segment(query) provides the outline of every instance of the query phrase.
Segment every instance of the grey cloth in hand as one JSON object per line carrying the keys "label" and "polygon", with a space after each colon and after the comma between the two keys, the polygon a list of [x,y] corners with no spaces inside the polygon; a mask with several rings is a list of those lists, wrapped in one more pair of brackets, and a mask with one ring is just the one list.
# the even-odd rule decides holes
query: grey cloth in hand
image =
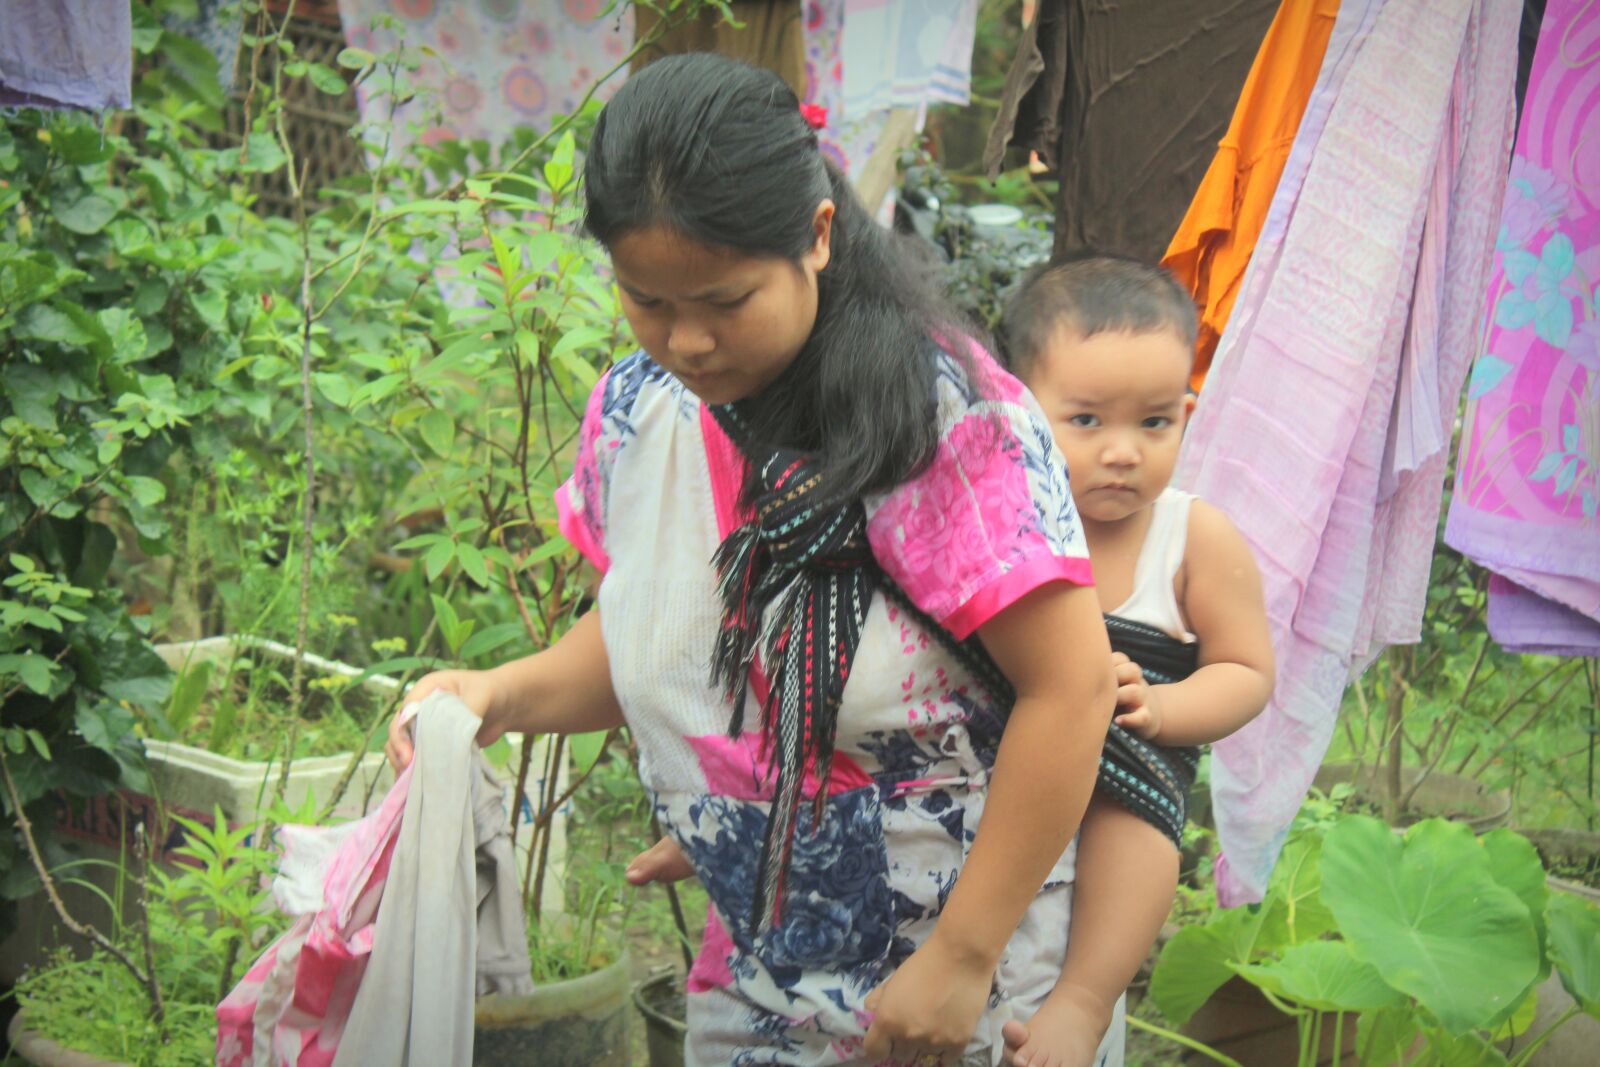
{"label": "grey cloth in hand", "polygon": [[372,954],[339,1045],[333,1067],[431,1067],[472,1063],[474,994],[532,992],[532,982],[511,837],[500,786],[474,740],[480,722],[455,695],[436,691],[424,699],[414,721],[415,760],[404,812],[375,925]]}

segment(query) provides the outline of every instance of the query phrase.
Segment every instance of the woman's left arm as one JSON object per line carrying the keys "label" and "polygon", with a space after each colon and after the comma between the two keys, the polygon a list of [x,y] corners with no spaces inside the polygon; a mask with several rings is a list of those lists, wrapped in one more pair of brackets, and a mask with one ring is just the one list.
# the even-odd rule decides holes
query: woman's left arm
{"label": "woman's left arm", "polygon": [[1018,694],[990,776],[983,817],[968,857],[929,939],[866,1003],[876,1016],[867,1036],[866,1053],[904,1059],[924,1053],[959,1054],[969,1040],[986,1005],[994,972],[1024,913],[1074,835],[1090,798],[1115,695],[1108,640],[1094,588],[1053,581],[1007,607],[979,629],[979,637]]}

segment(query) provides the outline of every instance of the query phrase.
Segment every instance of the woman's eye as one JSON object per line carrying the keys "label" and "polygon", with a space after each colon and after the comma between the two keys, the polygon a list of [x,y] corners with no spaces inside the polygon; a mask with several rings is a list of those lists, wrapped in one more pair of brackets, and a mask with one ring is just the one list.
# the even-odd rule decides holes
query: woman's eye
{"label": "woman's eye", "polygon": [[735,310],[747,303],[753,293],[746,293],[744,295],[728,301],[713,301],[712,306],[718,310],[727,311]]}

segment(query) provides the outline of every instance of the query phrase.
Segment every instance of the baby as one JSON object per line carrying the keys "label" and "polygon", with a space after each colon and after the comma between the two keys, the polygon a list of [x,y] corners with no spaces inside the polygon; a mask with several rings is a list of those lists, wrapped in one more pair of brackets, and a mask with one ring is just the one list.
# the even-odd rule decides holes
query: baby
{"label": "baby", "polygon": [[1198,747],[1233,733],[1260,712],[1273,690],[1274,664],[1258,568],[1242,535],[1222,512],[1170,484],[1187,418],[1196,404],[1188,389],[1197,325],[1192,298],[1164,270],[1122,258],[1089,254],[1046,269],[1029,279],[1007,309],[1003,324],[1011,370],[1028,385],[1050,420],[1088,543],[1101,607],[1107,618],[1118,685],[1116,730],[1108,739],[1095,794],[1081,827],[1071,927],[1063,973],[1045,1003],[1027,1023],[1009,1023],[1004,1034],[1014,1067],[1077,1067],[1090,1064],[1114,1006],[1155,942],[1175,896],[1185,795],[1193,780]]}
{"label": "baby", "polygon": [[[1258,715],[1271,693],[1274,669],[1259,572],[1245,539],[1221,511],[1169,485],[1194,397],[1187,390],[1198,320],[1190,296],[1159,267],[1096,254],[1048,268],[1030,278],[1008,307],[1003,326],[1012,371],[1027,384],[1052,424],[1093,561],[1097,592],[1111,638],[1118,707],[1090,806],[1080,829],[1072,919],[1064,967],[1055,987],[1031,1019],[1005,1026],[1008,1059],[1016,1067],[1090,1067],[1117,1001],[1150,951],[1173,902],[1179,870],[1178,846],[1200,746],[1225,737]],[[693,873],[676,845],[666,837],[631,863],[626,876],[635,884],[682,879]]]}

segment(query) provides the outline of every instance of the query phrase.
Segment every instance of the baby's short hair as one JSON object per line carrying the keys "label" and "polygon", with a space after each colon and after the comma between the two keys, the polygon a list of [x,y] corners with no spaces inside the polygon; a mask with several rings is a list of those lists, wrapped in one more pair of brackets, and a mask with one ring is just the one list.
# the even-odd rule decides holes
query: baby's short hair
{"label": "baby's short hair", "polygon": [[1131,258],[1095,252],[1082,252],[1037,269],[1026,278],[1004,312],[1001,322],[1003,350],[1011,372],[1025,377],[1061,325],[1071,325],[1084,339],[1106,331],[1149,332],[1171,329],[1193,350],[1199,325],[1193,298],[1166,269]]}

